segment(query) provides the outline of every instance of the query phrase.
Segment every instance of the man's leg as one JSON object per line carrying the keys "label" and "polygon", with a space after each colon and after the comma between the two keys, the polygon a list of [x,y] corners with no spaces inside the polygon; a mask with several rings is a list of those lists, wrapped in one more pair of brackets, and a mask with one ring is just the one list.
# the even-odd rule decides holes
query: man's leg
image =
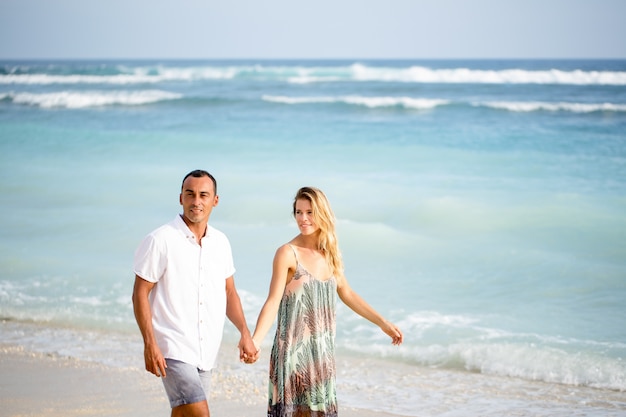
{"label": "man's leg", "polygon": [[210,414],[208,406],[207,401],[202,401],[194,403],[182,405],[172,408],[171,417],[210,417]]}
{"label": "man's leg", "polygon": [[178,361],[166,358],[167,367],[167,376],[162,380],[172,408],[171,417],[210,417],[208,402],[208,397],[210,389],[211,371],[201,371],[194,366]]}

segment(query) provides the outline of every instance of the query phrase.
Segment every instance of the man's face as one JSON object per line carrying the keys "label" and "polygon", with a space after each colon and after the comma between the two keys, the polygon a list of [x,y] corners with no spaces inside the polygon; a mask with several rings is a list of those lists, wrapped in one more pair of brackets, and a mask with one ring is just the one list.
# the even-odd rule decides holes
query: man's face
{"label": "man's face", "polygon": [[213,208],[218,204],[219,197],[215,193],[213,182],[210,178],[205,176],[197,178],[190,176],[184,181],[180,196],[180,203],[183,207],[183,215],[190,223],[207,223]]}

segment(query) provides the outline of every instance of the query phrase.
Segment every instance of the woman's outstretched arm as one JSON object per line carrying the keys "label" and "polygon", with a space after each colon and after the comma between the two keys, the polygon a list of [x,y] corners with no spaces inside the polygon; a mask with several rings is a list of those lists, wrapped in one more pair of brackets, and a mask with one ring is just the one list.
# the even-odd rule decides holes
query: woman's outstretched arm
{"label": "woman's outstretched arm", "polygon": [[381,330],[391,337],[393,345],[400,345],[403,341],[403,334],[397,326],[388,321],[373,308],[351,288],[347,280],[343,275],[337,279],[337,291],[340,298],[344,303],[356,313],[381,328]]}

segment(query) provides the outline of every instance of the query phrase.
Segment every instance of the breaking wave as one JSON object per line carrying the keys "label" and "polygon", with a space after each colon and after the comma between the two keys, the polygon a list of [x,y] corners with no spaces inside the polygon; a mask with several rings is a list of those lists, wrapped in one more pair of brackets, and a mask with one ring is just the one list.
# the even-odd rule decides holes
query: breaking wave
{"label": "breaking wave", "polygon": [[475,106],[481,106],[517,112],[551,111],[554,112],[562,111],[578,113],[607,112],[626,112],[626,104],[602,103],[587,103],[553,102],[519,102],[497,101],[495,102],[474,103]]}
{"label": "breaking wave", "polygon": [[219,66],[205,65],[172,67],[159,65],[128,68],[121,66],[99,72],[95,70],[85,73],[65,73],[41,67],[7,68],[0,72],[0,84],[46,85],[53,84],[152,84],[171,81],[226,80],[238,79],[269,80],[298,84],[325,82],[387,82],[420,83],[477,84],[551,84],[574,85],[626,85],[626,71],[548,69],[544,70],[532,70],[517,68],[506,69],[434,68],[418,65],[412,65],[403,67],[377,66],[356,63],[351,65],[241,65]]}
{"label": "breaking wave", "polygon": [[399,107],[409,109],[429,109],[448,104],[449,100],[402,97],[375,97],[353,96],[340,96],[334,97],[330,96],[322,97],[299,97],[271,96],[267,95],[262,97],[264,101],[286,104],[320,104],[339,103],[352,105],[363,106],[370,108],[393,107]]}
{"label": "breaking wave", "polygon": [[[383,96],[379,97],[351,96],[328,96],[296,97],[264,95],[262,100],[269,102],[291,105],[314,104],[343,104],[359,106],[370,108],[398,108],[418,110],[430,109],[453,104],[465,105],[469,103],[457,102],[443,99]],[[626,112],[626,104],[604,103],[547,102],[503,101],[488,101],[486,102],[473,102],[468,104],[475,107],[483,107],[514,112],[530,112],[541,111],[583,113],[604,112]]]}
{"label": "breaking wave", "polygon": [[68,108],[72,109],[107,106],[113,105],[132,106],[149,104],[167,100],[175,100],[183,97],[179,94],[156,90],[146,90],[144,91],[115,91],[111,92],[101,91],[93,91],[73,92],[67,91],[48,93],[31,93],[25,92],[0,94],[0,100],[7,100],[17,104],[33,106],[44,108]]}

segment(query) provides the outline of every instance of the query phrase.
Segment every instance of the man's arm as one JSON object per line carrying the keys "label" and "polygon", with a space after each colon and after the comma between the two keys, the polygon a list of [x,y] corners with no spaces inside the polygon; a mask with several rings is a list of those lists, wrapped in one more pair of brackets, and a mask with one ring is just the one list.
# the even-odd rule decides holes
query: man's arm
{"label": "man's arm", "polygon": [[226,281],[226,287],[227,305],[226,314],[228,318],[235,326],[239,331],[241,335],[240,341],[238,346],[240,351],[240,360],[250,363],[254,362],[258,359],[257,352],[247,325],[240,299],[235,287],[234,281],[234,277],[230,276]]}
{"label": "man's arm", "polygon": [[145,280],[136,274],[132,298],[135,317],[144,341],[144,353],[145,367],[147,371],[159,377],[165,377],[167,365],[163,356],[156,342],[152,324],[152,313],[150,307],[148,296],[155,284]]}

